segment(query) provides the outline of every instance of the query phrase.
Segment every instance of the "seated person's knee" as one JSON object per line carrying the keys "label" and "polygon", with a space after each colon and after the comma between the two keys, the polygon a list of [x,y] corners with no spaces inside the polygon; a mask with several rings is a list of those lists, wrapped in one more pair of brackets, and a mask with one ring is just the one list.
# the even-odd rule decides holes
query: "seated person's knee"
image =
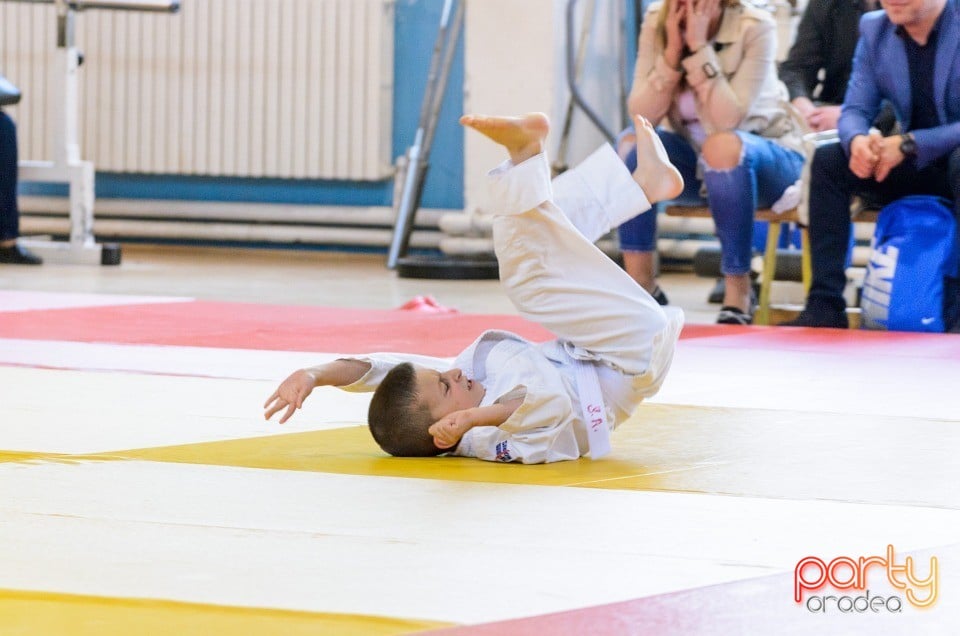
{"label": "seated person's knee", "polygon": [[732,132],[720,132],[709,135],[702,146],[702,158],[708,167],[718,170],[727,170],[732,169],[739,165],[742,148],[742,143],[738,135]]}

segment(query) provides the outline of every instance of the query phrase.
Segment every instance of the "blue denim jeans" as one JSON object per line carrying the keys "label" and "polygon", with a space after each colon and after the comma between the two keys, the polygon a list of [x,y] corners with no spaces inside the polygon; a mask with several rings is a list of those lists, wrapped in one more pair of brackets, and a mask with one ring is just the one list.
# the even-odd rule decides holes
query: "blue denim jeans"
{"label": "blue denim jeans", "polygon": [[5,240],[17,238],[19,229],[18,225],[19,219],[17,204],[17,181],[18,163],[16,133],[15,125],[9,116],[0,111],[0,240]]}
{"label": "blue denim jeans", "polygon": [[[731,170],[716,170],[703,165],[703,180],[697,179],[697,165],[700,160],[691,144],[677,134],[658,128],[657,132],[672,163],[677,167],[685,181],[684,192],[670,204],[679,205],[709,205],[721,245],[721,269],[724,274],[739,275],[749,273],[754,235],[754,211],[761,207],[768,207],[778,200],[786,188],[799,179],[804,161],[803,155],[752,133],[735,131],[742,143],[740,164]],[[627,251],[652,251],[656,248],[656,214],[642,214],[619,227],[621,249]],[[626,160],[627,167],[633,170],[636,166],[636,156],[633,150]],[[701,184],[705,187],[707,199],[700,197]]]}

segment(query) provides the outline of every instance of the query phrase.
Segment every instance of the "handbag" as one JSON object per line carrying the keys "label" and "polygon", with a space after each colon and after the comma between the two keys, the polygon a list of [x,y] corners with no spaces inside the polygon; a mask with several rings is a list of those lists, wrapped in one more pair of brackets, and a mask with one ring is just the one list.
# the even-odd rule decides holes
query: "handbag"
{"label": "handbag", "polygon": [[14,105],[20,101],[21,97],[21,93],[19,89],[2,75],[0,75],[0,107]]}

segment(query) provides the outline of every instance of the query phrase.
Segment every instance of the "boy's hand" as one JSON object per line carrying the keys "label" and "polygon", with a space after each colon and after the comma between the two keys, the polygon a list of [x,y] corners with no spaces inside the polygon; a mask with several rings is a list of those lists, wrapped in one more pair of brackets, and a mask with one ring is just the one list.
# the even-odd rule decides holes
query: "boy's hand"
{"label": "boy's hand", "polygon": [[278,423],[283,424],[292,416],[297,409],[301,408],[304,401],[310,394],[316,386],[316,378],[312,372],[306,369],[300,369],[293,373],[279,385],[277,389],[264,404],[265,411],[264,416],[267,421],[280,410],[287,409],[280,419]]}
{"label": "boy's hand", "polygon": [[442,449],[448,449],[454,447],[468,430],[476,424],[476,407],[452,412],[434,423],[427,431],[433,436],[435,447]]}
{"label": "boy's hand", "polygon": [[428,431],[434,438],[434,444],[441,449],[448,449],[454,447],[468,430],[474,427],[483,426],[499,426],[505,422],[523,402],[523,398],[516,398],[506,402],[455,411],[443,417],[431,426]]}
{"label": "boy's hand", "polygon": [[328,385],[341,387],[350,385],[360,380],[371,368],[370,362],[349,358],[343,358],[317,366],[296,371],[283,381],[277,389],[264,404],[265,411],[264,416],[268,421],[278,411],[287,409],[278,422],[284,424],[303,403],[315,387]]}

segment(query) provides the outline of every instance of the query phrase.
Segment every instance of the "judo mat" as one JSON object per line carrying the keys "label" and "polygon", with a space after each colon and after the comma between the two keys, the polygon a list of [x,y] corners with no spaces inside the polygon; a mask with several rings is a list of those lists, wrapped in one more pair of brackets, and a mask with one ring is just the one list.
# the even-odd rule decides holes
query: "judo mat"
{"label": "judo mat", "polygon": [[[550,334],[516,317],[201,302],[190,299],[0,291],[0,633],[7,634],[413,634],[515,634],[954,633],[960,617],[960,340],[957,336],[751,327],[687,326],[665,386],[612,435],[613,453],[604,459],[533,466],[493,464],[462,458],[400,459],[380,453],[363,425],[368,397],[320,388],[285,426],[262,420],[262,402],[291,370],[352,353],[404,351],[452,358],[485,328],[506,328],[537,341]],[[860,558],[878,557],[932,580],[937,586],[904,585],[881,566],[863,569],[864,590],[852,585]],[[815,589],[816,567],[799,575],[808,585],[797,603],[797,564],[808,556],[836,564],[825,584]]]}

